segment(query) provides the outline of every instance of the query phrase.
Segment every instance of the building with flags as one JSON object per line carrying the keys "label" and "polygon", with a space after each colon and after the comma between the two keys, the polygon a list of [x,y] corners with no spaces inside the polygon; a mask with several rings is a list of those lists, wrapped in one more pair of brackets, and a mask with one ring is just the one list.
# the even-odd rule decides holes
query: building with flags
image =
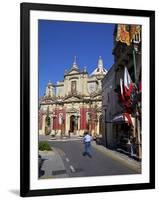
{"label": "building with flags", "polygon": [[109,70],[102,82],[102,107],[103,125],[103,132],[102,137],[104,145],[109,148],[115,148],[116,141],[113,140],[116,138],[113,134],[113,125],[112,120],[114,116],[115,114],[116,116],[116,106],[118,106],[116,103],[116,93],[114,92],[115,86],[115,66],[113,65]]}
{"label": "building with flags", "polygon": [[46,87],[45,95],[39,100],[39,134],[43,134],[48,135],[50,134],[55,135],[65,135],[63,136],[72,135],[83,135],[84,130],[88,129],[95,138],[100,133],[102,128],[101,124],[102,102],[102,90],[101,81],[107,72],[103,64],[103,59],[102,61],[101,55],[98,60],[97,66],[91,74],[88,74],[87,69],[80,70],[75,57],[72,65],[69,70],[65,70],[64,75],[64,79],[54,84],[49,81]]}
{"label": "building with flags", "polygon": [[116,149],[121,149],[124,151],[130,151],[128,144],[133,143],[134,147],[133,152],[137,157],[137,158],[141,159],[141,68],[141,52],[142,54],[141,45],[141,26],[137,25],[128,25],[120,24],[115,26],[114,35],[114,47],[113,51],[114,57],[114,64],[108,72],[102,82],[103,92],[103,110],[102,110],[104,118],[103,124],[104,126],[104,131],[103,135],[105,146]]}

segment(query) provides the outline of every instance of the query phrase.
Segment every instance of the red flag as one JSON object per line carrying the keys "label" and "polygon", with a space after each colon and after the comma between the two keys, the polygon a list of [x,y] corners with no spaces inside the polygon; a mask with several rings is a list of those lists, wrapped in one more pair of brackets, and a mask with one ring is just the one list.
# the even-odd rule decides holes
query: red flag
{"label": "red flag", "polygon": [[139,86],[139,92],[143,91],[142,90],[142,85],[140,80],[139,84],[138,88]]}
{"label": "red flag", "polygon": [[129,125],[133,126],[132,120],[130,114],[128,113],[123,113],[123,115],[125,119],[125,122],[127,118],[127,120]]}
{"label": "red flag", "polygon": [[120,79],[120,94],[119,98],[125,108],[126,112],[131,113],[132,111],[132,100],[131,96],[133,91],[133,83],[130,76],[128,71],[126,67],[124,69],[124,82],[121,77]]}

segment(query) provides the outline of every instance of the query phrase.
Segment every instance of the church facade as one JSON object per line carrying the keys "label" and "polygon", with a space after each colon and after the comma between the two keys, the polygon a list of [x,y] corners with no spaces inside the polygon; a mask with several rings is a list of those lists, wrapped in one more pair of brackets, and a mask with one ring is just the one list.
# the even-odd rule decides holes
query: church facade
{"label": "church facade", "polygon": [[88,74],[86,67],[81,71],[78,66],[76,62],[76,56],[72,65],[69,70],[65,70],[64,75],[64,79],[54,84],[49,81],[46,87],[45,93],[43,97],[39,99],[39,117],[38,115],[39,123],[39,134],[48,135],[54,135],[69,136],[73,135],[82,136],[85,129],[89,130],[94,137],[101,134],[102,130],[102,86],[101,81],[104,77],[108,71],[104,67],[102,58],[100,56],[98,60],[97,66],[91,74]]}

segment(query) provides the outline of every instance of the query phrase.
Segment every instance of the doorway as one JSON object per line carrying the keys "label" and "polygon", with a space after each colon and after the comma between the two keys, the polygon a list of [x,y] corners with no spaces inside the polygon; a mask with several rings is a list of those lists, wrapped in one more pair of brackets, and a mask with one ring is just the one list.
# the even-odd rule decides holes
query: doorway
{"label": "doorway", "polygon": [[45,135],[49,135],[51,132],[51,118],[48,116],[46,116],[45,121]]}
{"label": "doorway", "polygon": [[72,115],[70,117],[70,132],[74,132],[75,130],[75,125],[76,125],[75,121],[75,117],[76,116]]}

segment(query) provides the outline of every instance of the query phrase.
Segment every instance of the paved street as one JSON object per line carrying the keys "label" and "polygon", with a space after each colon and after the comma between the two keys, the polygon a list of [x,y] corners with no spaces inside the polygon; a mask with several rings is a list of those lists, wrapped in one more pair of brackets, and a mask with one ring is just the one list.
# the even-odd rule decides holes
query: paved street
{"label": "paved street", "polygon": [[[94,176],[113,175],[134,174],[139,173],[139,169],[138,171],[137,168],[132,168],[121,159],[117,159],[111,155],[101,149],[101,151],[98,147],[100,145],[95,145],[95,142],[92,148],[92,153],[93,157],[91,158],[82,155],[84,149],[84,145],[83,145],[81,140],[63,140],[55,141],[49,141],[49,143],[53,148],[54,152],[59,155],[59,156],[63,162],[64,168],[62,165],[61,175],[57,168],[57,174],[55,170],[52,174],[58,175],[56,174],[60,175],[57,177],[73,177],[90,176]],[[65,170],[62,169],[65,168]]]}

